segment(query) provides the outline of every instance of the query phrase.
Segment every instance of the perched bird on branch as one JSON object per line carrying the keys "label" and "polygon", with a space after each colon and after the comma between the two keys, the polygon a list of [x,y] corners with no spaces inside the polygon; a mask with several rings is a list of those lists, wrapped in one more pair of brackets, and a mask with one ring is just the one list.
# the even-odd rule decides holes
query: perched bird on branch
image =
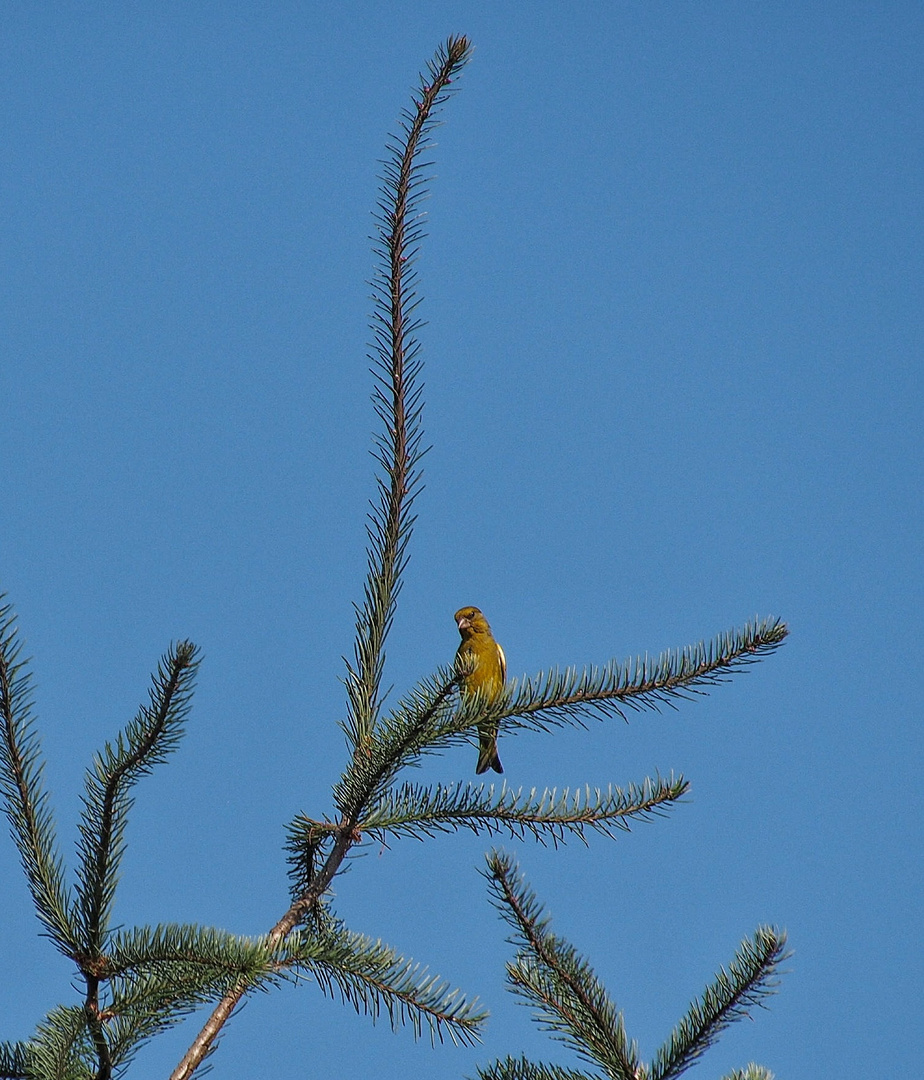
{"label": "perched bird on branch", "polygon": [[[495,700],[503,692],[506,675],[506,659],[501,646],[495,641],[488,623],[481,611],[476,607],[462,607],[454,616],[462,639],[456,654],[456,666],[458,670],[467,672],[462,684],[462,692],[467,695],[480,692],[488,702]],[[481,774],[492,768],[496,773],[504,773],[497,751],[497,723],[488,721],[478,725],[479,739],[479,753],[476,774]]]}

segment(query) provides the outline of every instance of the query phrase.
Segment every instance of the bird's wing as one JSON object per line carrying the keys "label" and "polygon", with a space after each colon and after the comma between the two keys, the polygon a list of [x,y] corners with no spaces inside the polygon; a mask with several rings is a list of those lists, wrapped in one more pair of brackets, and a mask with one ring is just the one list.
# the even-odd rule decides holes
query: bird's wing
{"label": "bird's wing", "polygon": [[507,668],[505,655],[503,650],[499,643],[495,642],[500,662],[502,681],[506,681],[506,674]]}

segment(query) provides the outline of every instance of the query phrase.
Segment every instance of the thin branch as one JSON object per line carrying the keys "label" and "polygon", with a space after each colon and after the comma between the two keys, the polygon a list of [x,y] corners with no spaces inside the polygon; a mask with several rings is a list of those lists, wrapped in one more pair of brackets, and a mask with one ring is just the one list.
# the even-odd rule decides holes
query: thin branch
{"label": "thin branch", "polygon": [[42,783],[43,763],[31,713],[31,683],[25,660],[19,660],[21,649],[11,605],[3,603],[0,607],[0,785],[8,818],[39,918],[58,948],[68,956],[74,956],[80,949],[79,937],[73,925],[70,895],[65,883],[63,866],[57,850],[54,819]]}
{"label": "thin branch", "polygon": [[433,1040],[443,1041],[444,1033],[455,1043],[474,1043],[487,1014],[475,1001],[467,1001],[458,990],[450,990],[449,984],[399,955],[389,946],[348,930],[337,920],[322,917],[315,931],[290,935],[286,943],[287,958],[283,961],[284,968],[312,975],[326,994],[338,991],[344,1000],[376,1019],[383,1008],[394,1027],[409,1021],[418,1038],[426,1024]]}
{"label": "thin branch", "polygon": [[595,1076],[554,1065],[529,1061],[526,1057],[514,1058],[509,1056],[503,1060],[498,1060],[486,1067],[478,1067],[478,1074],[481,1080],[599,1080]]}
{"label": "thin branch", "polygon": [[150,704],[142,707],[133,722],[118,737],[114,747],[108,744],[96,758],[93,769],[88,771],[80,831],[77,912],[80,918],[82,949],[75,957],[86,985],[84,1011],[98,1060],[96,1080],[111,1080],[114,1062],[101,1017],[100,990],[104,975],[103,951],[108,929],[109,914],[114,897],[124,842],[124,832],[131,801],[128,793],[131,786],[155,764],[162,761],[179,740],[183,722],[189,708],[197,662],[195,645],[183,640],[161,660],[150,691]]}
{"label": "thin branch", "polygon": [[467,738],[480,723],[489,722],[507,730],[548,731],[566,724],[584,727],[588,715],[625,717],[628,710],[656,709],[705,692],[707,687],[720,683],[779,647],[787,633],[784,624],[769,618],[720,635],[712,641],[663,653],[658,659],[641,658],[621,664],[614,660],[603,668],[553,670],[510,685],[497,699],[478,694],[467,695],[457,704],[451,699],[461,673],[443,668],[414,688],[380,723],[360,754],[355,754],[335,790],[335,801],[342,815],[358,818],[384,794],[401,768]]}
{"label": "thin branch", "polygon": [[[456,74],[470,57],[470,45],[466,37],[451,37],[429,65],[429,78],[423,78],[414,114],[406,114],[402,126],[403,138],[389,144],[394,160],[385,165],[379,236],[375,249],[385,264],[374,285],[376,298],[374,374],[377,380],[374,402],[386,433],[377,439],[377,455],[385,475],[378,477],[380,500],[369,520],[369,566],[363,606],[358,610],[353,664],[348,664],[347,689],[349,708],[346,728],[353,745],[353,767],[361,772],[367,746],[378,715],[385,640],[391,625],[413,519],[409,510],[418,486],[420,390],[415,381],[420,368],[412,335],[420,325],[411,318],[418,300],[412,291],[414,246],[422,234],[416,223],[407,228],[408,210],[422,194],[415,173],[422,135]],[[318,902],[359,837],[355,822],[373,787],[382,777],[365,775],[359,785],[349,784],[333,845],[320,868],[307,867],[306,887],[269,934],[272,941],[282,941]],[[188,1080],[210,1050],[225,1023],[249,987],[245,980],[223,998],[172,1075],[170,1080]]]}
{"label": "thin branch", "polygon": [[488,876],[498,909],[515,931],[515,940],[521,944],[521,951],[508,967],[508,978],[515,992],[538,1004],[543,1025],[563,1038],[581,1055],[602,1066],[609,1075],[620,1080],[637,1080],[641,1066],[636,1045],[627,1040],[622,1017],[588,964],[569,944],[549,932],[548,919],[509,857],[495,851],[488,858]]}
{"label": "thin branch", "polygon": [[551,789],[523,791],[503,788],[495,795],[493,786],[462,784],[425,788],[409,785],[390,793],[363,818],[360,826],[363,832],[380,839],[389,834],[422,837],[464,826],[476,833],[495,834],[502,831],[519,838],[530,835],[541,842],[562,843],[568,833],[586,841],[586,831],[590,829],[611,837],[618,831],[628,831],[632,821],[645,820],[664,813],[687,793],[690,785],[681,778],[646,780],[640,785],[630,784],[626,789],[610,787],[605,791],[588,788],[576,791]]}
{"label": "thin branch", "polygon": [[29,1073],[28,1069],[29,1053],[28,1043],[22,1042],[5,1042],[0,1042],[0,1080],[27,1080]]}
{"label": "thin branch", "polygon": [[452,696],[459,684],[460,676],[442,671],[413,691],[408,702],[401,702],[396,711],[379,725],[373,738],[367,742],[363,754],[354,756],[334,792],[335,802],[341,813],[353,823],[357,822],[371,803],[386,790],[402,767],[417,759],[421,754],[462,736],[468,725],[461,727],[453,717]]}
{"label": "thin branch", "polygon": [[662,705],[673,705],[677,699],[703,693],[706,687],[724,682],[735,672],[746,668],[778,648],[788,634],[787,626],[775,617],[748,623],[740,630],[727,631],[710,642],[662,653],[657,659],[642,657],[621,664],[614,661],[602,668],[554,670],[524,681],[506,703],[498,703],[497,717],[502,727],[544,730],[551,725],[572,724],[583,726],[583,717],[590,714],[626,716],[626,710],[657,709]]}
{"label": "thin branch", "polygon": [[379,498],[368,519],[368,570],[363,606],[358,608],[353,662],[348,664],[347,686],[349,705],[347,728],[354,745],[354,754],[363,752],[363,743],[370,735],[378,717],[385,641],[390,630],[413,522],[409,509],[420,486],[420,401],[418,345],[413,336],[421,324],[411,316],[419,301],[414,291],[416,244],[423,235],[418,223],[408,217],[424,193],[423,163],[418,160],[435,108],[444,101],[453,78],[469,58],[472,49],[466,37],[450,37],[428,66],[428,76],[421,76],[419,94],[414,110],[404,113],[401,125],[402,137],[388,140],[392,158],[384,164],[383,190],[374,249],[381,261],[373,282],[375,351],[373,355],[374,405],[385,431],[376,438],[375,455],[383,471],[377,479]]}
{"label": "thin branch", "polygon": [[381,800],[402,767],[467,738],[479,724],[489,722],[505,730],[547,731],[566,724],[584,727],[588,715],[625,717],[628,710],[656,709],[705,692],[705,688],[724,681],[777,648],[787,635],[786,627],[776,619],[766,619],[720,635],[714,640],[663,653],[658,659],[641,658],[620,664],[614,660],[603,668],[553,670],[511,685],[497,699],[477,694],[467,695],[457,705],[452,697],[461,676],[457,670],[441,669],[422,682],[378,723],[372,736],[366,740],[362,754],[354,754],[335,790],[335,801],[340,813],[354,822],[365,819],[367,808]]}
{"label": "thin branch", "polygon": [[56,1080],[86,1080],[91,1073],[94,1050],[89,1035],[85,1011],[81,1006],[56,1007],[37,1027],[27,1046],[28,1076],[38,1078],[52,1077]]}
{"label": "thin branch", "polygon": [[752,938],[743,941],[728,969],[721,968],[700,999],[693,1002],[666,1044],[658,1052],[651,1066],[651,1080],[670,1080],[678,1076],[697,1060],[729,1024],[743,1017],[776,991],[776,974],[780,964],[785,958],[786,934],[769,926],[760,926]]}
{"label": "thin branch", "polygon": [[84,973],[87,988],[84,1004],[84,1010],[87,1026],[95,1048],[98,1064],[95,1080],[110,1080],[112,1073],[113,1062],[110,1048],[104,1031],[99,1009],[99,996],[100,978]]}
{"label": "thin branch", "polygon": [[114,748],[107,744],[103,753],[97,756],[94,769],[87,773],[85,807],[81,823],[79,907],[86,939],[84,960],[95,961],[100,955],[105,937],[108,912],[113,899],[122,847],[126,816],[131,804],[127,790],[156,763],[162,761],[179,740],[183,721],[189,709],[193,681],[198,664],[196,647],[189,641],[181,641],[163,658],[155,675],[150,693],[150,705],[142,706],[136,718],[118,738]]}
{"label": "thin branch", "polygon": [[744,1069],[735,1069],[724,1077],[723,1080],[774,1080],[774,1075],[770,1070],[765,1067],[752,1062],[747,1065]]}

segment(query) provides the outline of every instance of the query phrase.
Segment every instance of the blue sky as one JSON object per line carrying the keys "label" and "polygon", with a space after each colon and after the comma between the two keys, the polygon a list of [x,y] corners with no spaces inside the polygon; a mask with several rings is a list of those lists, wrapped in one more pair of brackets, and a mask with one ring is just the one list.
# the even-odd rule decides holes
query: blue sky
{"label": "blue sky", "polygon": [[[188,734],[176,756],[139,787],[117,916],[126,924],[192,920],[246,934],[267,930],[286,907],[283,826],[298,811],[321,818],[344,760],[342,678],[364,571],[363,513],[373,490],[367,341],[377,160],[424,62],[448,33],[468,33],[477,49],[439,130],[426,243],[419,266],[424,304],[426,487],[388,658],[397,693],[454,655],[453,611],[470,602],[487,612],[514,674],[680,647],[770,613],[791,624],[787,646],[747,674],[680,709],[501,743],[507,783],[515,787],[624,784],[673,769],[693,783],[688,803],[626,837],[553,850],[507,841],[562,932],[592,959],[649,1058],[692,999],[760,921],[787,926],[794,955],[770,1009],[733,1028],[690,1074],[710,1078],[755,1059],[783,1076],[912,1075],[921,981],[921,713],[915,680],[922,595],[922,51],[924,20],[919,4],[702,3],[252,3],[5,4],[0,19],[0,316],[3,485],[0,584],[14,602],[35,673],[37,710],[63,846],[70,852],[84,768],[94,750],[131,718],[169,641],[189,635],[205,654]],[[367,851],[336,884],[336,908],[353,928],[385,939],[488,1003],[493,1016],[481,1047],[435,1049],[355,1015],[308,986],[256,998],[235,1018],[214,1059],[214,1077],[472,1076],[476,1063],[515,1053],[577,1066],[504,991],[505,933],[477,872],[490,842],[461,835]],[[8,975],[2,1038],[26,1037],[45,1010],[72,996],[70,971],[38,933],[11,844],[0,847],[4,915],[0,959]],[[191,1020],[138,1057],[137,1075],[167,1076],[199,1027]],[[469,778],[474,749],[429,760],[413,780]]]}

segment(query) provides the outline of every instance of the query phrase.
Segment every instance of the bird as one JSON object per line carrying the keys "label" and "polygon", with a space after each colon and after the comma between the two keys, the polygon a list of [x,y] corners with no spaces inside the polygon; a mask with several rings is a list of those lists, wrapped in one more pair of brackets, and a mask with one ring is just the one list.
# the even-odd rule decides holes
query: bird
{"label": "bird", "polygon": [[[503,693],[506,676],[506,659],[502,648],[495,640],[485,616],[477,607],[467,606],[458,610],[454,617],[462,639],[456,654],[456,670],[467,672],[462,683],[462,693],[466,695],[479,692],[490,702],[495,700]],[[497,751],[497,721],[486,721],[478,725],[479,741],[479,755],[475,773],[479,775],[491,769],[498,773],[504,773]]]}

